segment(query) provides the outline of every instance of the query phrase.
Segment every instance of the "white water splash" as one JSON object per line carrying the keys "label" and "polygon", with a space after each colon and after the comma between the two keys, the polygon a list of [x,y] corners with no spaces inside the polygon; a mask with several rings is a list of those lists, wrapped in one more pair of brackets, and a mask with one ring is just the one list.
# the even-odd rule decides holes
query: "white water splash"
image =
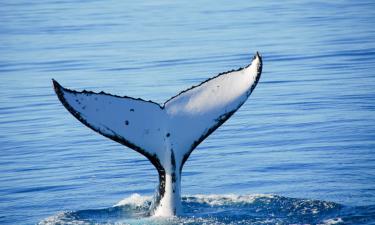
{"label": "white water splash", "polygon": [[207,204],[213,206],[218,206],[233,203],[253,203],[256,199],[261,198],[270,198],[270,199],[274,198],[274,196],[270,194],[257,194],[245,195],[227,194],[223,194],[221,195],[217,194],[207,195],[199,194],[197,195],[193,195],[187,196],[183,198],[185,202],[189,203],[190,202],[202,203]]}
{"label": "white water splash", "polygon": [[323,224],[321,225],[331,225],[344,223],[342,222],[344,221],[340,218],[333,218],[335,219],[330,219],[323,221]]}
{"label": "white water splash", "polygon": [[150,196],[141,196],[140,194],[136,193],[129,196],[130,197],[125,198],[114,205],[114,207],[121,206],[129,205],[136,206],[142,206],[146,204],[146,203],[151,201],[152,199],[152,197]]}
{"label": "white water splash", "polygon": [[[207,204],[213,206],[218,206],[233,203],[252,203],[256,200],[260,198],[269,198],[270,200],[274,198],[274,195],[270,194],[251,194],[247,195],[227,194],[213,194],[209,195],[199,194],[194,195],[189,195],[182,197],[183,201],[187,203],[202,203]],[[148,203],[152,201],[153,197],[151,196],[143,196],[137,193],[135,193],[123,199],[114,205],[114,207],[127,205],[130,206],[143,206]]]}

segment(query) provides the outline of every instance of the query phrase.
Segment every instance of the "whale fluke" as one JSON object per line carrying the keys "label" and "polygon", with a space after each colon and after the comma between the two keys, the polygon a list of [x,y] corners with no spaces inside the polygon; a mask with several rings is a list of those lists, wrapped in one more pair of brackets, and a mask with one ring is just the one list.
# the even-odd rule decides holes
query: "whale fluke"
{"label": "whale fluke", "polygon": [[62,87],[57,81],[53,80],[54,89],[59,99],[68,111],[84,124],[95,131],[144,155],[157,169],[159,176],[159,191],[151,213],[156,216],[173,216],[181,213],[181,198],[180,177],[183,166],[193,150],[207,137],[230,117],[234,112],[240,108],[250,95],[259,81],[262,69],[262,58],[257,52],[250,65],[240,69],[222,73],[186,90],[171,98],[161,105],[154,102],[125,96],[121,97],[102,92],[96,93],[89,91],[76,91]]}

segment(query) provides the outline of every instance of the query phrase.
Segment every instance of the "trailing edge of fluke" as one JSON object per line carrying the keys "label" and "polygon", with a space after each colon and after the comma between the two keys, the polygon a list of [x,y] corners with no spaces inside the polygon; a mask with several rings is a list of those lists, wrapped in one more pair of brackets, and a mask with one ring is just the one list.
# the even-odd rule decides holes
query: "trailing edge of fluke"
{"label": "trailing edge of fluke", "polygon": [[246,67],[222,73],[186,90],[171,98],[161,105],[154,102],[125,96],[121,97],[102,92],[96,93],[89,91],[76,91],[62,87],[57,81],[53,80],[54,89],[59,99],[68,111],[81,122],[93,130],[142,154],[155,166],[159,175],[159,183],[158,192],[150,214],[156,216],[172,216],[181,214],[181,172],[184,164],[194,149],[206,138],[221,125],[241,107],[255,88],[260,78],[262,70],[262,58],[257,52],[251,63]]}

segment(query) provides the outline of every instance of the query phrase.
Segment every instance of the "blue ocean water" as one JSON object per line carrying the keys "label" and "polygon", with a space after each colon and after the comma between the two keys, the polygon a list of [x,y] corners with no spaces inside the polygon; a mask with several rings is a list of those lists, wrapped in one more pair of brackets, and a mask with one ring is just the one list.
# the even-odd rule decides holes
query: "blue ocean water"
{"label": "blue ocean water", "polygon": [[[218,1],[206,0],[194,3],[187,1],[35,1],[0,1],[0,224],[87,224],[94,223],[159,224],[375,224],[375,25],[375,5],[373,1],[245,1]],[[239,111],[195,150],[185,165],[182,176],[182,186],[184,217],[164,220],[145,217],[157,182],[157,172],[143,156],[95,133],[80,123],[64,109],[53,92],[51,77],[70,89],[100,91],[149,99],[161,103],[181,91],[219,73],[247,65],[257,50],[263,55],[264,68],[261,80],[251,97]],[[113,206],[124,199],[125,203]]]}

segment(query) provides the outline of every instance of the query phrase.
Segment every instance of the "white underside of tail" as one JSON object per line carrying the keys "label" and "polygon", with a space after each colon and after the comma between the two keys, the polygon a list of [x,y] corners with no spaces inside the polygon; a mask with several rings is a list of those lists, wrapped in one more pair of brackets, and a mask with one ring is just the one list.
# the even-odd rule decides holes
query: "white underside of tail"
{"label": "white underside of tail", "polygon": [[156,103],[133,98],[116,96],[104,93],[85,92],[79,92],[63,88],[54,80],[55,90],[63,105],[80,121],[94,130],[107,137],[123,144],[145,155],[155,166],[165,174],[164,192],[157,207],[154,211],[154,216],[169,216],[179,214],[181,210],[180,197],[181,193],[180,182],[180,172],[184,163],[194,148],[227,119],[246,101],[259,79],[262,66],[261,57],[257,54],[250,65],[242,69],[221,74],[183,92],[167,101],[162,106]]}

